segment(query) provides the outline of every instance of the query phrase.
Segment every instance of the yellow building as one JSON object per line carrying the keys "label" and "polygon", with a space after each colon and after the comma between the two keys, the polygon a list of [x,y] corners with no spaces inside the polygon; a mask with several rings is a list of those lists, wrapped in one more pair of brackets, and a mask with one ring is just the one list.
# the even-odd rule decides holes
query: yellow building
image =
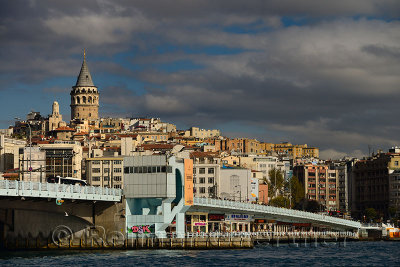
{"label": "yellow building", "polygon": [[307,144],[298,145],[294,145],[288,142],[284,142],[282,143],[277,144],[267,143],[262,143],[261,146],[261,150],[269,151],[273,151],[279,154],[286,154],[291,156],[294,158],[310,157],[319,158],[319,149],[314,147],[307,147]]}

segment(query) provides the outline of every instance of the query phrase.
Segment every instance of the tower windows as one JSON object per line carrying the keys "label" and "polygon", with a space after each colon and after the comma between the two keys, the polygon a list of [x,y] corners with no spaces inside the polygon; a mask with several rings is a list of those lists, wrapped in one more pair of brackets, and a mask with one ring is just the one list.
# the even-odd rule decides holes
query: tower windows
{"label": "tower windows", "polygon": [[83,96],[82,99],[82,103],[85,104],[86,104],[86,96]]}
{"label": "tower windows", "polygon": [[81,97],[77,96],[76,101],[77,104],[80,104],[80,98]]}
{"label": "tower windows", "polygon": [[88,98],[88,103],[92,103],[92,97],[90,95]]}

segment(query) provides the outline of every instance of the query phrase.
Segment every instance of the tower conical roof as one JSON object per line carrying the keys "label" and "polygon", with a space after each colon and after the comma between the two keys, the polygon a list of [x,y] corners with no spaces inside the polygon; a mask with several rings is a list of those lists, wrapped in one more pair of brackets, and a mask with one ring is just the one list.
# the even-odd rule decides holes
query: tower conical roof
{"label": "tower conical roof", "polygon": [[86,55],[84,50],[84,57],[81,69],[75,86],[94,86],[89,69],[86,63]]}

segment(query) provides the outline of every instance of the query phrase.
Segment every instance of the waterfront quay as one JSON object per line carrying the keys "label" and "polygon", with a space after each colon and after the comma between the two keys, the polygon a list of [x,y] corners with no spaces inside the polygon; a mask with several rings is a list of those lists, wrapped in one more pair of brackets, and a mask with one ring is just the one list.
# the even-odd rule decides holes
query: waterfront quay
{"label": "waterfront quay", "polygon": [[339,242],[354,241],[358,240],[358,234],[351,232],[258,232],[206,233],[186,233],[185,237],[179,238],[172,232],[165,238],[157,238],[154,234],[146,235],[144,234],[138,235],[134,238],[126,238],[121,235],[115,235],[110,238],[103,238],[98,235],[74,237],[73,235],[65,235],[62,231],[46,238],[40,237],[17,238],[12,240],[4,240],[4,249],[11,250],[25,250],[29,249],[33,250],[60,249],[84,249],[82,250],[91,249],[215,249],[252,248],[256,245],[261,244],[270,244],[274,245],[285,244],[301,244],[305,245],[309,244],[318,245],[319,243],[324,244],[327,242]]}

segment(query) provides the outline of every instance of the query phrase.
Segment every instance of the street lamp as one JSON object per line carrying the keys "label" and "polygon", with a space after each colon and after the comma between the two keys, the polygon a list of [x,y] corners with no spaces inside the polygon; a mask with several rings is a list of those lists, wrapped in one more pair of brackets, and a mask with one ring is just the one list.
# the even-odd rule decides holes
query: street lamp
{"label": "street lamp", "polygon": [[[30,181],[32,181],[32,153],[31,155],[32,151],[32,140],[31,142],[32,133],[30,124],[27,120],[27,124],[29,128],[29,144],[30,148],[29,153],[29,161],[30,161],[29,165]],[[21,120],[21,119],[17,117],[14,118],[19,121]]]}
{"label": "street lamp", "polygon": [[240,187],[240,191],[238,191],[240,194],[240,203],[241,201],[241,196],[242,190],[241,189],[241,185],[235,185],[237,186],[233,186],[235,187],[233,188]]}

